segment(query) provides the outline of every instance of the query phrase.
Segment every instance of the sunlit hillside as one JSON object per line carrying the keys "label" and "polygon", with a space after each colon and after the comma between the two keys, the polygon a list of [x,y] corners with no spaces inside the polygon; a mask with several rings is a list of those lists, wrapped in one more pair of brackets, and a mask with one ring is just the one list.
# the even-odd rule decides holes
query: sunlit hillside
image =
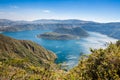
{"label": "sunlit hillside", "polygon": [[[88,55],[84,55],[81,57],[78,65],[72,69],[68,71],[63,70],[65,69],[60,69],[60,67],[61,66],[53,64],[53,62],[50,63],[49,60],[48,61],[46,65],[45,66],[46,61],[42,63],[38,61],[36,61],[37,59],[37,55],[35,59],[35,55],[37,54],[32,54],[31,52],[27,51],[27,48],[30,50],[29,44],[27,47],[27,42],[28,41],[24,41],[26,45],[26,46],[26,52],[34,56],[31,56],[31,58],[28,57],[29,58],[19,57],[22,56],[17,54],[22,53],[20,54],[25,55],[27,54],[22,51],[19,51],[19,53],[13,52],[12,48],[16,47],[17,50],[17,46],[21,45],[22,48],[22,44],[23,43],[18,43],[21,41],[18,41],[11,38],[0,35],[1,38],[2,36],[2,40],[1,40],[0,39],[1,44],[0,45],[2,49],[0,49],[0,56],[4,56],[0,58],[0,79],[3,80],[41,80],[89,80],[111,80],[119,80],[120,78],[120,41],[117,41],[116,45],[111,43],[106,49],[91,50],[92,54]],[[6,45],[2,44],[3,40],[7,41],[5,40],[10,39],[9,43],[12,43],[13,40],[20,45],[16,44],[11,46],[9,44],[8,45],[7,47],[3,47]],[[33,61],[34,61],[40,64],[42,66],[36,66],[36,64],[30,60],[32,57]],[[36,45],[36,49],[39,49],[40,47],[33,43],[31,45]],[[4,51],[4,49],[7,49],[7,51]],[[48,55],[52,53],[48,53],[46,56]],[[54,55],[50,55],[53,56],[53,60],[54,59]],[[43,53],[43,55],[47,54],[45,53]],[[47,60],[47,58],[43,60]],[[10,50],[11,52],[11,53],[9,52]],[[43,51],[45,51],[44,49]],[[38,54],[40,54],[39,52]],[[54,65],[54,67],[52,66]],[[7,43],[6,44],[7,46]],[[11,47],[11,50],[10,48]],[[45,56],[43,57],[44,58]],[[49,65],[51,66],[48,66]]]}

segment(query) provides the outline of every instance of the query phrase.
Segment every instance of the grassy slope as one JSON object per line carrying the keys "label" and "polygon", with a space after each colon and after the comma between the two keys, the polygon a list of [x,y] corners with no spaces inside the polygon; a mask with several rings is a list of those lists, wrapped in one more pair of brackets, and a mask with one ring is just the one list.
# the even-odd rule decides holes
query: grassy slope
{"label": "grassy slope", "polygon": [[[104,49],[95,50],[91,50],[92,52],[93,53],[87,56],[81,57],[81,59],[78,65],[71,70],[67,72],[60,70],[56,68],[51,68],[51,70],[49,66],[49,68],[38,66],[27,59],[25,59],[22,57],[18,57],[18,54],[14,55],[14,58],[11,58],[12,55],[6,56],[7,54],[7,51],[6,53],[4,56],[5,57],[0,58],[0,79],[3,80],[119,80],[120,78],[120,41],[119,41],[115,44],[110,44],[108,48],[103,50]],[[5,47],[2,49],[0,48],[2,51],[0,52],[5,52],[6,50],[3,49],[9,49]],[[22,44],[20,43],[24,44],[23,41],[19,43]],[[7,42],[11,42],[9,37],[9,41]],[[27,55],[31,55],[33,53],[31,53]],[[3,59],[3,58],[7,58],[8,59]],[[27,44],[30,42],[28,40],[28,42]],[[31,42],[29,43],[33,44],[35,43],[31,43]],[[21,51],[23,51],[22,53],[25,51],[23,50]],[[11,51],[8,52],[10,54]],[[2,43],[1,42],[0,44],[2,45]],[[32,47],[27,48],[28,49]],[[5,46],[7,45],[3,45]],[[8,58],[9,56],[10,58]],[[6,43],[3,43],[4,44]],[[15,47],[15,44],[14,45]],[[20,46],[19,47],[20,49]]]}
{"label": "grassy slope", "polygon": [[52,62],[56,59],[56,55],[40,46],[37,44],[30,41],[20,40],[12,39],[12,38],[1,35],[0,36],[0,59],[16,58],[25,58],[29,60],[29,61],[35,65],[39,65],[38,66],[41,64],[44,64],[52,61]]}

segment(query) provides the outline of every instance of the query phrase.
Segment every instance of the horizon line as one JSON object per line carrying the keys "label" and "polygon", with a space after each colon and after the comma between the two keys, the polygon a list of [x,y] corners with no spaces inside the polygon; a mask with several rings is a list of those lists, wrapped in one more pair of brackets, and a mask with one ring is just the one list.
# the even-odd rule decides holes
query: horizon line
{"label": "horizon line", "polygon": [[79,19],[74,18],[62,19],[58,19],[56,18],[57,19],[53,18],[49,19],[51,18],[47,19],[49,18],[37,19],[30,20],[18,19],[13,19],[1,18],[0,20],[4,20],[17,21],[24,21],[31,22],[39,20],[62,20],[60,21],[65,20],[76,20],[88,22],[101,23],[120,23],[120,21],[110,21],[106,22],[100,21],[89,20]]}

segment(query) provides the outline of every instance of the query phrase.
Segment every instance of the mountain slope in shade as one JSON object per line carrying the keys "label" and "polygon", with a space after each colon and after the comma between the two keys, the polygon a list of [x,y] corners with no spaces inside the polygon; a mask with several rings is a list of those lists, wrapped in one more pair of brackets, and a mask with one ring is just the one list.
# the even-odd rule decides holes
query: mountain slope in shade
{"label": "mountain slope in shade", "polygon": [[57,58],[55,54],[50,51],[49,51],[35,43],[31,41],[19,40],[13,39],[9,37],[3,36],[5,35],[0,34],[0,59],[3,60],[18,58],[22,59],[26,59],[32,64],[36,66],[50,66],[50,63],[53,63],[56,58]]}
{"label": "mountain slope in shade", "polygon": [[113,22],[115,23],[90,23],[83,25],[82,24],[82,28],[88,31],[98,32],[109,36],[110,37],[117,38],[115,39],[120,39],[120,22],[115,22],[117,23]]}
{"label": "mountain slope in shade", "polygon": [[90,35],[85,31],[85,30],[80,27],[75,27],[77,28],[58,28],[54,30],[54,32],[64,34],[68,34],[75,35],[81,37],[86,37]]}

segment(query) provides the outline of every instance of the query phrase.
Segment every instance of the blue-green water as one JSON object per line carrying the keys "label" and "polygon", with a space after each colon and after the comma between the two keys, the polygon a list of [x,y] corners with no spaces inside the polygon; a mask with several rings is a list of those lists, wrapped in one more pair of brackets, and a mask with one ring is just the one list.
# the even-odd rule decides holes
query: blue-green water
{"label": "blue-green water", "polygon": [[30,30],[28,31],[11,32],[5,32],[1,33],[11,37],[22,40],[31,40],[39,44],[49,50],[53,51],[58,57],[57,61],[55,62],[59,63],[62,62],[66,62],[66,63],[69,67],[70,68],[71,68],[77,64],[80,56],[82,54],[80,53],[84,53],[89,54],[90,53],[89,49],[90,47],[93,48],[104,48],[107,41],[108,42],[114,42],[117,40],[112,38],[111,38],[105,35],[104,35],[97,33],[93,32],[89,32],[90,36],[87,38],[83,38],[79,40],[49,40],[37,38],[36,35],[46,32],[49,32],[46,30]]}

